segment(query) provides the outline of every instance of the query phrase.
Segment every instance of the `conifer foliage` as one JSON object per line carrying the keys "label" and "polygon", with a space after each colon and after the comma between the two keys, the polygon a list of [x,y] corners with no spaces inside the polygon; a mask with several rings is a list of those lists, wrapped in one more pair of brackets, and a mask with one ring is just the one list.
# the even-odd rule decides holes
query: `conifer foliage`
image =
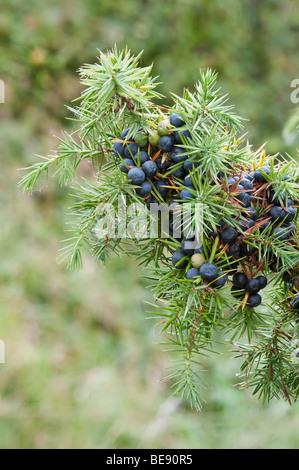
{"label": "conifer foliage", "polygon": [[[82,265],[82,250],[86,249],[97,261],[106,262],[111,255],[123,254],[134,255],[150,282],[155,300],[150,307],[151,314],[158,317],[163,340],[175,354],[174,368],[169,377],[176,394],[189,401],[195,408],[200,409],[204,399],[206,359],[216,351],[219,337],[230,343],[234,354],[241,362],[239,387],[251,389],[263,404],[274,398],[282,398],[291,404],[298,396],[299,252],[298,227],[299,176],[297,165],[290,156],[268,155],[264,146],[253,151],[243,130],[243,122],[216,86],[217,74],[210,70],[201,71],[193,90],[184,90],[181,97],[171,93],[173,107],[161,105],[163,98],[156,90],[158,83],[151,75],[153,68],[140,66],[141,54],[134,56],[128,50],[120,51],[116,48],[106,53],[99,52],[98,63],[83,66],[79,72],[84,89],[75,106],[70,109],[74,116],[75,130],[60,139],[56,154],[42,158],[27,170],[20,183],[26,191],[31,193],[52,168],[60,184],[71,186],[75,196],[72,210],[73,236],[66,241],[61,260],[68,260],[68,267],[76,268]],[[80,163],[86,159],[92,162],[96,178],[84,179],[80,176]]]}

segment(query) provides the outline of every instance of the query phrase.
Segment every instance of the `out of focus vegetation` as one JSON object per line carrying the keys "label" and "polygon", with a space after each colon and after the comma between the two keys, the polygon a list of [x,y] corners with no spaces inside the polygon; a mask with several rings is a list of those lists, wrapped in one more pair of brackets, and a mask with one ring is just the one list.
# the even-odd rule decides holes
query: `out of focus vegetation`
{"label": "out of focus vegetation", "polygon": [[[233,387],[236,380],[229,350],[209,364],[207,375],[207,404],[201,413],[194,412],[172,397],[168,382],[161,380],[167,373],[171,358],[155,342],[160,340],[159,329],[147,317],[145,300],[152,300],[141,272],[131,260],[115,259],[105,268],[96,266],[87,258],[82,272],[68,272],[56,262],[61,240],[66,237],[66,214],[70,201],[69,191],[57,187],[54,181],[42,192],[29,197],[18,189],[19,169],[37,160],[35,154],[49,154],[56,145],[55,135],[72,126],[66,107],[81,91],[76,70],[84,63],[94,62],[98,49],[107,50],[117,43],[119,48],[127,46],[136,53],[144,49],[143,60],[145,64],[155,63],[153,71],[164,83],[159,90],[166,96],[165,103],[169,103],[169,90],[179,94],[197,80],[199,67],[211,67],[220,73],[218,83],[236,106],[237,113],[249,119],[246,124],[249,139],[256,148],[267,140],[267,151],[294,154],[299,138],[286,139],[283,130],[297,107],[290,100],[290,82],[298,76],[298,53],[299,13],[296,0],[228,1],[212,0],[138,1],[54,0],[45,2],[12,0],[1,7],[0,26],[1,49],[0,60],[0,78],[5,82],[5,103],[0,104],[1,126],[1,235],[0,283],[1,289],[0,336],[6,347],[6,364],[0,364],[0,448],[143,448],[298,448],[299,407],[275,402],[263,410],[249,395]],[[88,177],[91,170],[87,163],[84,175]]]}

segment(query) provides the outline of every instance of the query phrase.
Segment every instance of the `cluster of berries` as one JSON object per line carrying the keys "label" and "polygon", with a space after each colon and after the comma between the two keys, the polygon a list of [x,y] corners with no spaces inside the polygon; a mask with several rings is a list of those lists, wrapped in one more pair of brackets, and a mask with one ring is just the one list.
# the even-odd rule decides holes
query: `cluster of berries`
{"label": "cluster of berries", "polygon": [[267,278],[261,275],[255,278],[248,278],[244,272],[236,272],[232,278],[232,286],[231,291],[232,295],[238,298],[243,298],[247,297],[246,302],[250,307],[256,307],[261,304],[262,299],[260,294],[258,292],[266,287],[267,283]]}
{"label": "cluster of berries", "polygon": [[[242,272],[238,272],[240,260],[247,262],[250,271],[257,266],[256,254],[259,249],[250,233],[257,228],[262,232],[271,225],[271,234],[274,239],[288,241],[296,231],[296,227],[292,222],[296,215],[295,202],[282,196],[278,197],[267,181],[271,171],[269,166],[263,166],[251,171],[236,171],[229,175],[222,172],[218,174],[216,182],[211,179],[211,185],[219,184],[225,193],[230,204],[236,204],[241,210],[242,218],[236,218],[234,227],[220,220],[216,229],[210,232],[209,239],[204,242],[205,246],[194,246],[194,239],[185,238],[178,232],[174,235],[173,221],[170,216],[169,234],[181,242],[181,246],[173,254],[172,261],[174,268],[185,269],[187,280],[195,280],[199,275],[203,282],[214,288],[223,287],[228,281],[228,274],[232,275],[232,295],[245,298],[248,306],[255,307],[261,303],[261,297],[258,292],[267,285],[266,277],[249,278]],[[120,170],[125,173],[135,187],[136,193],[144,198],[148,204],[164,201],[168,202],[170,208],[173,202],[181,202],[195,198],[195,189],[191,176],[194,169],[199,166],[199,162],[188,156],[183,144],[192,137],[180,114],[172,113],[169,119],[161,120],[155,129],[146,134],[141,127],[133,139],[126,139],[131,129],[125,129],[113,147],[114,153],[121,161]],[[207,247],[215,237],[219,237],[221,253],[225,253],[225,257],[216,257],[213,263],[209,262],[209,255]],[[270,268],[274,273],[280,268],[279,261],[267,246],[267,252],[270,256]],[[178,196],[178,185],[176,179],[183,183]]]}
{"label": "cluster of berries", "polygon": [[221,272],[223,262],[215,263],[208,262],[210,254],[210,252],[208,248],[201,245],[194,246],[195,242],[194,238],[189,239],[184,239],[181,243],[180,249],[178,249],[173,253],[172,260],[172,264],[179,269],[184,269],[188,268],[186,272],[186,278],[189,280],[195,280],[199,275],[203,282],[214,288],[219,288],[225,285],[228,279],[226,272]]}
{"label": "cluster of berries", "polygon": [[[183,180],[187,177],[192,168],[196,164],[189,159],[184,148],[180,146],[185,138],[190,139],[191,135],[180,115],[172,113],[169,120],[165,119],[160,121],[156,129],[146,134],[141,127],[138,133],[132,138],[126,139],[131,129],[126,129],[121,133],[120,140],[115,142],[113,146],[114,155],[121,160],[120,169],[122,172],[127,173],[128,179],[136,186],[136,191],[140,196],[145,197],[148,204],[153,203],[158,203],[161,199],[165,202],[167,197],[172,198],[176,192],[170,188],[174,177]],[[182,197],[184,193],[182,190]]]}

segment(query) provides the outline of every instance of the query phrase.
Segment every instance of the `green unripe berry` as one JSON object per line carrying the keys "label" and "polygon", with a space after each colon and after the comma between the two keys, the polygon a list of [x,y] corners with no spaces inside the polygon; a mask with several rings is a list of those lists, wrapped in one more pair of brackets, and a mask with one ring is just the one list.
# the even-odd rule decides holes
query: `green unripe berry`
{"label": "green unripe berry", "polygon": [[157,129],[160,136],[170,135],[171,133],[171,126],[169,121],[168,120],[164,120],[159,122]]}
{"label": "green unripe berry", "polygon": [[161,136],[160,135],[157,130],[150,130],[149,133],[149,138],[148,138],[150,145],[155,146],[157,146],[159,140]]}
{"label": "green unripe berry", "polygon": [[149,138],[146,134],[142,132],[138,132],[135,137],[134,139],[137,144],[141,147],[143,147],[148,143],[149,139]]}
{"label": "green unripe berry", "polygon": [[193,267],[198,269],[206,262],[204,256],[202,254],[198,253],[192,255],[191,259],[191,263]]}

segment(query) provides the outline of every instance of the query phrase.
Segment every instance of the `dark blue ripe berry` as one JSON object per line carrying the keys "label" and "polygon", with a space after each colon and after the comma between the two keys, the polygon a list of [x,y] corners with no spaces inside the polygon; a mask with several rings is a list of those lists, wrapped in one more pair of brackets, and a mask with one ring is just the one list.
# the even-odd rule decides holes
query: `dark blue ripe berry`
{"label": "dark blue ripe berry", "polygon": [[169,184],[168,180],[164,179],[159,179],[154,182],[154,184],[157,190],[158,191],[162,198],[164,198],[167,196],[169,189]]}
{"label": "dark blue ripe berry", "polygon": [[199,270],[197,268],[193,268],[193,267],[191,268],[187,271],[186,276],[188,280],[192,280],[197,279],[195,278],[199,276]]}
{"label": "dark blue ripe berry", "polygon": [[291,206],[288,206],[286,209],[286,216],[285,221],[286,223],[291,222],[294,218],[296,214],[296,213],[295,209]]}
{"label": "dark blue ripe berry", "polygon": [[164,170],[168,168],[170,164],[170,161],[167,159],[162,159],[162,158],[160,155],[159,157],[155,159],[155,163],[157,164],[159,171]]}
{"label": "dark blue ripe berry", "polygon": [[249,206],[250,207],[246,207],[246,208],[242,214],[242,215],[247,216],[251,219],[255,221],[257,218],[258,217],[257,212],[253,207]]}
{"label": "dark blue ripe berry", "polygon": [[265,182],[266,180],[262,172],[267,175],[271,174],[270,173],[270,167],[268,166],[264,166],[258,169],[254,172],[254,180],[257,182]]}
{"label": "dark blue ripe berry", "polygon": [[187,257],[186,256],[186,254],[179,250],[177,250],[173,253],[172,260],[172,264],[177,268],[182,269],[186,268],[188,264],[188,260],[183,258]]}
{"label": "dark blue ripe berry", "polygon": [[226,283],[228,279],[227,275],[222,273],[219,273],[218,277],[211,283],[211,286],[215,288],[219,288],[223,287]]}
{"label": "dark blue ripe berry", "polygon": [[120,165],[120,170],[125,173],[129,173],[128,172],[130,168],[128,167],[134,167],[135,165],[135,164],[132,159],[124,159],[122,163]]}
{"label": "dark blue ripe berry", "polygon": [[130,130],[130,128],[126,128],[128,129],[123,130],[121,134],[121,140],[125,140]]}
{"label": "dark blue ripe berry", "polygon": [[245,221],[240,220],[239,223],[239,230],[244,231],[248,230],[248,229],[253,227],[255,224],[255,222],[251,219],[250,218]]}
{"label": "dark blue ripe berry", "polygon": [[184,161],[184,165],[183,166],[186,173],[188,173],[194,170],[194,168],[198,167],[199,166],[199,162],[192,161],[191,159],[188,159]]}
{"label": "dark blue ripe berry", "polygon": [[290,282],[291,280],[291,275],[288,271],[284,271],[282,274],[282,280],[286,283]]}
{"label": "dark blue ripe berry", "polygon": [[190,134],[189,130],[185,129],[187,130],[183,130],[177,131],[174,133],[174,142],[177,144],[183,144],[182,136],[184,138],[190,139],[191,138],[191,134]]}
{"label": "dark blue ripe berry", "polygon": [[245,178],[243,178],[239,184],[246,190],[253,190],[254,188],[252,183],[249,179]]}
{"label": "dark blue ripe berry", "polygon": [[256,280],[258,280],[260,287],[260,289],[264,289],[267,285],[267,281],[268,282],[266,277],[261,275],[256,278]]}
{"label": "dark blue ripe berry", "polygon": [[[224,176],[222,177],[225,182],[227,186],[231,186],[235,183],[235,179],[232,177],[228,177]],[[221,178],[220,181],[222,182]]]}
{"label": "dark blue ripe berry", "polygon": [[191,187],[193,186],[193,182],[191,176],[189,175],[185,177],[184,180],[184,185],[187,186]]}
{"label": "dark blue ripe berry", "polygon": [[258,248],[255,244],[250,244],[245,241],[243,241],[241,245],[241,249],[243,254],[246,256],[251,256],[255,253],[257,252]]}
{"label": "dark blue ripe berry", "polygon": [[[127,144],[124,149],[124,156],[127,158],[131,158],[137,154],[138,152],[139,146],[135,143],[129,143],[131,144]],[[137,157],[133,157],[136,159],[137,159]]]}
{"label": "dark blue ripe berry", "polygon": [[242,272],[238,272],[234,274],[232,280],[234,286],[239,288],[240,289],[245,289],[245,288],[247,281],[248,280],[246,275]]}
{"label": "dark blue ripe berry", "polygon": [[145,151],[140,151],[139,156],[138,154],[134,156],[135,159],[140,162],[140,165],[143,165],[145,162],[150,160],[150,158],[147,152]]}
{"label": "dark blue ripe berry", "polygon": [[262,299],[260,295],[256,293],[254,294],[249,294],[248,298],[247,299],[247,304],[248,306],[253,308],[259,306],[261,303]]}
{"label": "dark blue ripe berry", "polygon": [[130,179],[134,185],[141,185],[145,179],[145,174],[143,170],[139,168],[135,167],[135,168],[130,169],[128,173],[128,179]]}
{"label": "dark blue ripe berry", "polygon": [[290,304],[290,308],[293,310],[299,310],[299,295],[296,295],[292,300]]}
{"label": "dark blue ripe berry", "polygon": [[200,268],[199,273],[202,278],[203,281],[210,282],[215,280],[218,276],[218,270],[216,266],[214,264],[210,263],[204,263]]}
{"label": "dark blue ripe berry", "polygon": [[171,153],[170,154],[171,160],[175,163],[179,163],[183,161],[188,159],[188,156],[185,149],[180,147],[174,147]]}
{"label": "dark blue ripe berry", "polygon": [[180,127],[184,125],[185,123],[182,119],[181,115],[180,115],[176,113],[172,113],[170,117],[170,124],[175,127]]}
{"label": "dark blue ripe berry", "polygon": [[119,142],[115,142],[113,146],[113,151],[115,156],[119,158],[124,158],[124,148],[123,144]]}
{"label": "dark blue ripe berry", "polygon": [[241,255],[241,246],[234,243],[231,243],[229,247],[227,253],[228,257],[237,258],[239,258]]}
{"label": "dark blue ripe berry", "polygon": [[172,169],[171,174],[176,178],[183,179],[185,176],[185,171],[183,166],[180,167],[172,166],[170,168],[171,171]]}
{"label": "dark blue ripe berry", "polygon": [[158,168],[155,162],[150,160],[145,162],[144,162],[142,166],[142,169],[147,177],[149,178],[153,178],[156,174],[158,172]]}
{"label": "dark blue ripe berry", "polygon": [[284,220],[284,219],[287,215],[286,211],[281,207],[279,206],[274,206],[270,209],[269,214],[270,216],[272,221],[275,222],[280,222]]}
{"label": "dark blue ripe berry", "polygon": [[278,239],[276,240],[284,241],[288,240],[292,233],[292,229],[290,227],[284,226],[283,226],[275,228],[272,232],[273,238]]}
{"label": "dark blue ripe berry", "polygon": [[238,235],[238,234],[237,230],[233,227],[226,227],[228,228],[224,228],[221,234],[222,241],[226,244],[230,244],[234,243]]}
{"label": "dark blue ripe berry", "polygon": [[251,203],[251,197],[248,193],[244,192],[245,193],[239,193],[236,197],[239,201],[241,206],[244,207],[249,207]]}
{"label": "dark blue ripe berry", "polygon": [[182,200],[186,200],[195,198],[195,195],[190,192],[190,191],[186,189],[182,189],[180,193],[180,197]]}
{"label": "dark blue ripe berry", "polygon": [[157,143],[158,148],[164,152],[168,152],[169,154],[172,150],[174,145],[174,137],[169,135],[164,135],[166,136],[162,136],[158,141],[158,145]]}
{"label": "dark blue ripe berry", "polygon": [[[274,190],[271,190],[270,193],[269,198],[269,202],[275,206],[285,205],[289,205],[288,203],[288,199],[284,194],[274,195],[276,194]],[[290,205],[292,205],[291,203]]]}
{"label": "dark blue ripe berry", "polygon": [[152,188],[152,187],[149,181],[145,180],[138,189],[137,187],[136,189],[136,193],[141,196],[146,196],[151,192]]}
{"label": "dark blue ripe berry", "polygon": [[246,291],[253,294],[257,293],[260,289],[260,284],[258,280],[259,279],[255,279],[251,278],[253,279],[248,279],[245,286]]}

